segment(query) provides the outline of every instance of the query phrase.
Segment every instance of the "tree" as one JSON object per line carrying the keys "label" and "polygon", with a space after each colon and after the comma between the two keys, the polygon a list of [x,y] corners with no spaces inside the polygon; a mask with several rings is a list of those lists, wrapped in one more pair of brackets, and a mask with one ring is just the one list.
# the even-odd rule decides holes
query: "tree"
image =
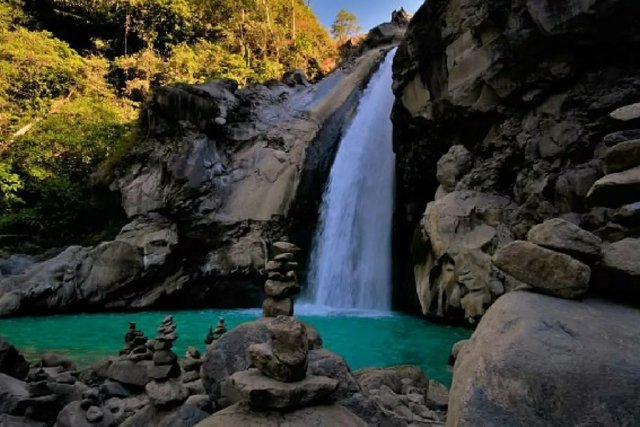
{"label": "tree", "polygon": [[332,34],[337,38],[339,42],[343,42],[347,37],[356,33],[361,30],[357,22],[357,17],[353,14],[342,8],[338,13],[332,25],[331,30]]}

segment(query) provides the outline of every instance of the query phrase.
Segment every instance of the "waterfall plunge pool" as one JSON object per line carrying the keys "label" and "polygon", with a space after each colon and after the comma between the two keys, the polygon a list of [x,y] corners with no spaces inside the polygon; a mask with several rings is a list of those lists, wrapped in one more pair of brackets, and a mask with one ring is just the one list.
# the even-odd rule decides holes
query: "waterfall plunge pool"
{"label": "waterfall plunge pool", "polygon": [[[147,337],[155,337],[155,331],[165,314],[174,315],[178,328],[179,338],[175,346],[176,353],[182,358],[187,347],[193,346],[204,352],[204,339],[210,325],[215,326],[219,316],[224,316],[229,330],[241,323],[254,320],[261,316],[261,310],[213,310],[203,310],[160,312],[162,311],[65,315],[0,319],[0,334],[31,358],[49,352],[65,355],[82,367],[88,366],[107,356],[116,356],[123,344],[123,340],[129,321],[134,321]],[[422,319],[399,313],[385,313],[369,311],[342,311],[320,310],[299,304],[296,309],[298,318],[314,326],[322,336],[326,348],[343,356],[353,371],[369,367],[385,367],[403,364],[413,364],[421,367],[429,377],[449,386],[451,381],[451,369],[447,364],[450,348],[456,342],[469,337],[471,332],[465,329],[433,324]]]}

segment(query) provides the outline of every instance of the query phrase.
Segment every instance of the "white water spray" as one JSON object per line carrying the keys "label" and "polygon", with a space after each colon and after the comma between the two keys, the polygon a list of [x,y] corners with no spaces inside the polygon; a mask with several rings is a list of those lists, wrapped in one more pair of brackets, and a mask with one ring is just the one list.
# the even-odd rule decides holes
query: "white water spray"
{"label": "white water spray", "polygon": [[315,237],[310,267],[307,294],[312,304],[325,307],[346,309],[387,310],[391,309],[391,235],[394,195],[395,158],[392,146],[392,125],[390,117],[394,98],[392,91],[392,64],[395,50],[387,54],[380,68],[373,76],[361,99],[353,121],[341,141],[323,198],[319,228]]}

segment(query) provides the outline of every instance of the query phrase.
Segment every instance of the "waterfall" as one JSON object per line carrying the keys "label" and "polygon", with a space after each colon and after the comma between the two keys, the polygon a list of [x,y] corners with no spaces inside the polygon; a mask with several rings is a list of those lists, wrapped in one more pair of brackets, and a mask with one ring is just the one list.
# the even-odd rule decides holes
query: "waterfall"
{"label": "waterfall", "polygon": [[380,68],[373,76],[361,99],[353,120],[341,141],[323,198],[318,229],[315,235],[308,280],[307,298],[313,305],[333,308],[391,310],[391,235],[394,195],[395,157],[392,146],[392,125],[390,117],[394,98],[392,91],[392,72],[394,50],[387,54]]}

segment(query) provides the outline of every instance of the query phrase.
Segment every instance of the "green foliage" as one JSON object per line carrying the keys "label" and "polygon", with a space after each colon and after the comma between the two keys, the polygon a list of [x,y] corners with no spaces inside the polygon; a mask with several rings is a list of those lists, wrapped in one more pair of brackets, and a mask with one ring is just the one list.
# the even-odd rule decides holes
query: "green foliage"
{"label": "green foliage", "polygon": [[83,240],[89,235],[97,236],[120,218],[119,204],[95,180],[96,171],[107,177],[138,141],[137,111],[156,86],[180,83],[193,84],[216,78],[235,79],[240,85],[280,78],[288,69],[303,69],[312,79],[321,76],[336,56],[335,44],[303,0],[0,0],[0,211],[0,233],[21,233],[56,239],[56,243]]}
{"label": "green foliage", "polygon": [[353,14],[344,9],[341,9],[336,16],[335,20],[331,28],[332,34],[341,42],[351,35],[355,34],[361,30],[357,22],[357,17]]}

